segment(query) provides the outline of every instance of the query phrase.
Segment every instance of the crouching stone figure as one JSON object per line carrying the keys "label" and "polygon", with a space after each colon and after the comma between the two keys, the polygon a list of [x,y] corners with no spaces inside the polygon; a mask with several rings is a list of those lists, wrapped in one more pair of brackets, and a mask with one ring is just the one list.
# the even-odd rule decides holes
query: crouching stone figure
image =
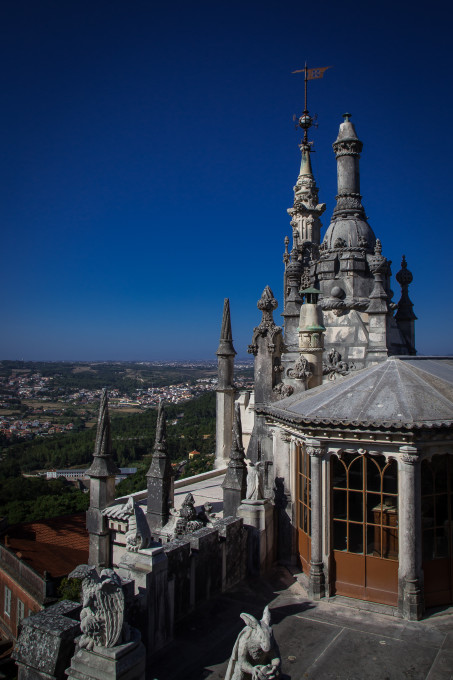
{"label": "crouching stone figure", "polygon": [[279,650],[274,638],[271,624],[270,609],[266,605],[261,622],[251,615],[244,613],[240,615],[247,626],[240,633],[234,645],[233,650],[226,673],[225,680],[276,680],[281,677],[281,659]]}
{"label": "crouching stone figure", "polygon": [[124,596],[119,576],[111,569],[103,569],[99,577],[95,568],[87,571],[82,583],[83,607],[80,615],[81,621],[80,625],[82,633],[78,647],[92,650],[95,646],[112,647],[123,642],[128,642],[130,637],[129,627],[124,620]]}

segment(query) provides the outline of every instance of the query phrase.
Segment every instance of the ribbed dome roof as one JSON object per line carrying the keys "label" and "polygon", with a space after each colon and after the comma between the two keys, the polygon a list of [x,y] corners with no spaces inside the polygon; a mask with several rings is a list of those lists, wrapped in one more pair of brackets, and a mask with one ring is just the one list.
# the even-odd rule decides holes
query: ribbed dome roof
{"label": "ribbed dome roof", "polygon": [[323,242],[330,249],[335,247],[335,243],[339,238],[344,240],[347,247],[359,247],[362,245],[361,241],[363,238],[367,240],[369,250],[373,251],[376,241],[375,234],[367,222],[359,217],[347,216],[343,218],[339,217],[332,221],[324,237]]}

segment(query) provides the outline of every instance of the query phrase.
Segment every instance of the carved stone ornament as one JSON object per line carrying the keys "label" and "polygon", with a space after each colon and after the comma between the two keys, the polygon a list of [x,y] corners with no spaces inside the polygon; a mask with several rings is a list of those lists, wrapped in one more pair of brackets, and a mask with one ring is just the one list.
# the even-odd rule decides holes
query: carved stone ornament
{"label": "carved stone ornament", "polygon": [[324,456],[326,452],[326,448],[322,446],[314,446],[306,445],[305,449],[308,455],[312,457],[322,457]]}
{"label": "carved stone ornament", "polygon": [[342,249],[348,246],[346,242],[345,239],[338,237],[335,241],[333,245],[335,249]]}
{"label": "carved stone ornament", "polygon": [[328,380],[335,380],[338,375],[345,375],[349,373],[349,371],[355,369],[354,363],[348,363],[341,360],[341,355],[335,348],[331,348],[327,355],[327,359],[323,363],[323,375],[328,375]]}
{"label": "carved stone ornament", "polygon": [[287,373],[288,377],[300,380],[307,383],[314,373],[309,369],[313,368],[306,358],[301,354],[296,361],[293,368],[288,369]]}
{"label": "carved stone ornament", "polygon": [[283,399],[292,395],[294,391],[294,388],[290,385],[288,385],[282,382],[280,382],[273,388],[273,392],[278,395],[279,395],[280,399]]}
{"label": "carved stone ornament", "polygon": [[273,634],[269,609],[266,605],[261,622],[251,615],[244,613],[239,614],[246,625],[239,634],[234,645],[224,680],[278,680],[281,676],[281,659],[280,652]]}
{"label": "carved stone ornament", "polygon": [[399,458],[403,463],[407,464],[412,465],[416,464],[419,460],[419,456],[415,454],[405,453],[403,453]]}
{"label": "carved stone ornament", "polygon": [[125,508],[125,512],[128,516],[128,528],[126,534],[126,549],[131,552],[136,552],[139,550],[149,547],[151,540],[151,536],[148,524],[142,508],[135,503],[133,497],[129,497]]}
{"label": "carved stone ornament", "polygon": [[356,157],[360,158],[360,153],[363,147],[363,143],[356,139],[352,139],[348,140],[343,140],[337,141],[333,144],[333,148],[336,156],[336,158],[347,155]]}
{"label": "carved stone ornament", "polygon": [[111,569],[103,569],[99,575],[97,571],[93,566],[86,574],[82,582],[82,609],[80,615],[80,624],[82,635],[79,641],[79,647],[91,650],[96,646],[107,647],[113,647],[129,640],[130,634],[128,625],[124,621],[125,600],[120,577]]}
{"label": "carved stone ornament", "polygon": [[265,464],[261,461],[254,463],[250,460],[246,459],[247,467],[247,483],[246,500],[262,500],[264,497],[264,491],[262,475],[262,469]]}
{"label": "carved stone ornament", "polygon": [[252,339],[252,343],[248,346],[248,353],[256,355],[258,351],[258,337],[266,337],[268,341],[268,349],[272,354],[275,350],[276,342],[276,337],[282,333],[282,328],[276,325],[273,319],[273,311],[278,307],[278,303],[274,296],[272,291],[269,286],[266,286],[259,301],[256,306],[262,311],[262,318],[259,326],[255,327]]}
{"label": "carved stone ornament", "polygon": [[185,497],[180,509],[170,508],[170,517],[169,521],[164,527],[163,532],[173,538],[180,538],[185,535],[190,534],[206,526],[212,526],[216,520],[216,516],[212,511],[212,506],[209,502],[205,503],[201,510],[197,512],[193,495],[189,492]]}
{"label": "carved stone ornament", "polygon": [[127,522],[127,528],[125,536],[126,540],[126,549],[131,552],[136,552],[149,546],[152,540],[150,530],[142,507],[134,501],[132,496],[125,502],[117,502],[109,506],[102,511],[102,515],[108,518],[109,521],[113,521]]}

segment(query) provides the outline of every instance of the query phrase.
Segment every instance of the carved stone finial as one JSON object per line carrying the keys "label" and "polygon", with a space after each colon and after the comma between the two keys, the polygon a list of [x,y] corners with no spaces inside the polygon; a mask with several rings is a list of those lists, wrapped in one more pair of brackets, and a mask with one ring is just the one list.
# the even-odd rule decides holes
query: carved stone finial
{"label": "carved stone finial", "polygon": [[274,296],[272,291],[269,286],[266,286],[260,298],[257,303],[257,307],[263,312],[263,320],[265,313],[269,313],[271,316],[273,311],[278,307],[278,303]]}
{"label": "carved stone finial", "polygon": [[100,576],[95,568],[89,570],[82,582],[82,609],[80,615],[80,624],[82,635],[79,641],[79,647],[91,650],[96,646],[105,647],[112,647],[123,642],[127,642],[129,638],[129,628],[124,620],[125,601],[120,577],[111,569],[103,569]]}
{"label": "carved stone finial", "polygon": [[[409,296],[408,289],[413,280],[413,275],[407,267],[407,263],[404,255],[402,256],[401,269],[396,275],[396,279],[401,287],[401,298],[398,303],[395,318],[402,329],[405,322],[413,323],[417,318],[413,310],[413,304]],[[410,354],[415,353],[414,343],[415,341],[413,328],[409,327],[403,331],[409,346]]]}
{"label": "carved stone finial", "polygon": [[289,261],[288,244],[289,246],[289,237],[287,236],[285,236],[284,241],[285,249],[283,257],[283,260],[285,264]]}
{"label": "carved stone finial", "polygon": [[403,254],[401,264],[401,269],[396,275],[396,279],[402,288],[408,286],[413,280],[413,276],[411,272],[407,268],[407,264],[405,256]]}
{"label": "carved stone finial", "polygon": [[108,405],[108,396],[107,389],[104,389],[102,393],[100,407],[98,417],[98,421],[95,445],[94,454],[96,456],[107,456],[112,454],[112,447],[110,425],[110,421]]}
{"label": "carved stone finial", "polygon": [[233,344],[231,322],[229,298],[225,298],[223,312],[219,346],[216,353],[217,355],[230,356],[236,355],[236,353]]}
{"label": "carved stone finial", "polygon": [[382,250],[382,244],[379,238],[376,239],[375,247],[374,251],[376,256],[381,256]]}
{"label": "carved stone finial", "polygon": [[147,520],[152,532],[160,529],[167,523],[170,509],[173,504],[173,475],[166,437],[166,414],[163,402],[159,403],[156,427],[156,435],[152,458],[147,474]]}
{"label": "carved stone finial", "polygon": [[166,426],[166,413],[163,401],[159,402],[156,426],[156,432],[154,448],[154,455],[166,457],[167,453]]}
{"label": "carved stone finial", "polygon": [[102,393],[98,419],[97,430],[92,464],[86,474],[95,477],[108,477],[120,473],[112,458],[112,445],[108,404],[108,394],[105,388]]}
{"label": "carved stone finial", "polygon": [[260,299],[257,303],[257,307],[262,311],[262,318],[260,324],[254,330],[252,341],[248,348],[249,353],[256,355],[258,351],[258,336],[268,337],[268,348],[271,353],[275,350],[276,335],[281,334],[282,329],[275,324],[273,317],[273,311],[278,307],[278,303],[274,296],[272,291],[269,286],[266,286]]}
{"label": "carved stone finial", "polygon": [[234,645],[224,680],[247,680],[251,678],[255,680],[278,680],[281,676],[281,658],[279,649],[273,634],[269,609],[266,605],[260,622],[254,616],[244,613],[239,614],[246,625],[239,634]]}

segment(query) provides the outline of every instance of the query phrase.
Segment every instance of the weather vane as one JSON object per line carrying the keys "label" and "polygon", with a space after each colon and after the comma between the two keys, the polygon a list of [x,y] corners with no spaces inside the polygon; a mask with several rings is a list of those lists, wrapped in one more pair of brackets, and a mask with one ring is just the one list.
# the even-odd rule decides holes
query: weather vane
{"label": "weather vane", "polygon": [[306,62],[303,69],[293,71],[292,73],[305,73],[304,82],[305,89],[304,108],[303,115],[298,118],[298,126],[305,131],[304,132],[303,145],[308,145],[308,130],[313,123],[313,119],[309,114],[308,109],[307,86],[308,80],[312,80],[322,78],[326,70],[332,67],[311,68],[309,69]]}

